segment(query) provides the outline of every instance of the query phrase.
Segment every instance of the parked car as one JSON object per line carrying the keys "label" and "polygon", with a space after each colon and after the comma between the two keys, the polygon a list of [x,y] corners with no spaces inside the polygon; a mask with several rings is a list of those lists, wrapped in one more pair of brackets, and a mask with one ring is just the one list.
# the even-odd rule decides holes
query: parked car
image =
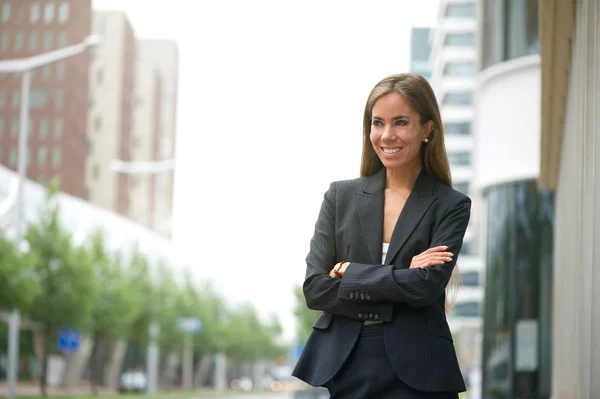
{"label": "parked car", "polygon": [[147,377],[143,371],[135,370],[130,370],[122,373],[120,379],[119,392],[123,393],[128,392],[132,392],[141,393],[146,392],[147,386]]}

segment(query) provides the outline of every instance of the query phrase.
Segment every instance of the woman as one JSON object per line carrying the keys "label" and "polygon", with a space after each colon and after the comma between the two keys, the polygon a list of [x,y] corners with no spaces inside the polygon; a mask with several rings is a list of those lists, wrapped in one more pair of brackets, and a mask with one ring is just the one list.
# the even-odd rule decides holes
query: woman
{"label": "woman", "polygon": [[356,399],[419,398],[455,398],[465,389],[445,315],[445,290],[451,277],[469,220],[471,202],[469,197],[451,188],[451,180],[439,109],[432,89],[424,78],[416,74],[399,74],[386,77],[374,87],[367,101],[364,114],[361,178],[332,183],[324,198],[307,258],[307,272],[303,287],[307,306],[322,312],[292,374],[312,385],[327,387],[332,398]]}

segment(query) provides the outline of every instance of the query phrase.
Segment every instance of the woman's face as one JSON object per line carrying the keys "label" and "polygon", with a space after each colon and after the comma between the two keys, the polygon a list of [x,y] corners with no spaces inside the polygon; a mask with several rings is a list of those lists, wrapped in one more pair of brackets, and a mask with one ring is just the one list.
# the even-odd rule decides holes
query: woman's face
{"label": "woman's face", "polygon": [[386,168],[400,168],[421,163],[420,151],[422,143],[429,133],[428,124],[422,125],[420,121],[420,116],[409,104],[402,95],[397,92],[392,92],[383,96],[376,101],[372,110],[372,115],[370,139],[375,151]]}

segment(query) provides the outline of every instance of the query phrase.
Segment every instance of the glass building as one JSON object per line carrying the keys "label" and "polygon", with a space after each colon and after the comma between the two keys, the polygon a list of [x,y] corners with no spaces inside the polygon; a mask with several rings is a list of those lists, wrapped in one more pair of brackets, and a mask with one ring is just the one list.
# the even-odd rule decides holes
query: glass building
{"label": "glass building", "polygon": [[480,0],[478,13],[479,49],[478,84],[475,96],[476,174],[475,183],[482,195],[482,252],[485,258],[484,311],[482,351],[482,397],[487,399],[516,398],[550,398],[552,385],[552,325],[554,196],[552,192],[539,190],[541,129],[540,124],[541,82],[538,30],[538,0]]}

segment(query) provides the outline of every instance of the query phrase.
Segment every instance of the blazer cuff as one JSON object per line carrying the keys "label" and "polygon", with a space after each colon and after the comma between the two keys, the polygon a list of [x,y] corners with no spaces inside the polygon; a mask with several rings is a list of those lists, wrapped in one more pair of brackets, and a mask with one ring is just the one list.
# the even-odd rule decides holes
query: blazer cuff
{"label": "blazer cuff", "polygon": [[396,286],[393,275],[393,266],[389,265],[372,265],[356,263],[351,262],[340,281],[338,293],[338,298],[348,300],[360,301],[365,302],[370,301],[377,302],[385,299],[381,293],[394,290]]}

